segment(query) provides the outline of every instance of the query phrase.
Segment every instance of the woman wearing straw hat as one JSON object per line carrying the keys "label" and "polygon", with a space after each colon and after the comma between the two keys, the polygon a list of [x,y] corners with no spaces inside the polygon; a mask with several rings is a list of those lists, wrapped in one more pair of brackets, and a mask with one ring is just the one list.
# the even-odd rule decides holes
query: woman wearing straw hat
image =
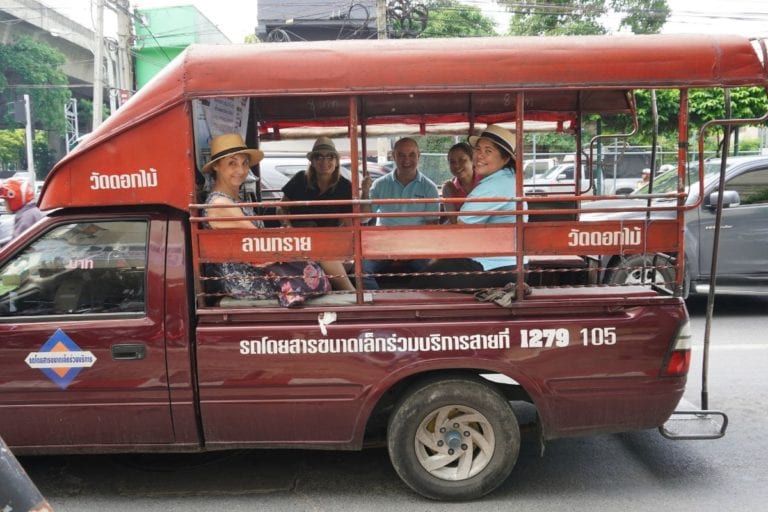
{"label": "woman wearing straw hat", "polygon": [[[321,295],[331,291],[330,283],[322,268],[316,262],[276,262],[260,265],[256,265],[240,262],[227,262],[210,266],[210,272],[220,279],[224,293],[237,297],[253,297],[264,298],[276,296],[280,305],[286,307],[294,307],[302,304],[307,297]],[[252,208],[239,206],[240,189],[250,171],[250,166],[259,162],[264,156],[262,151],[247,147],[239,134],[231,133],[213,137],[211,144],[212,159],[201,169],[205,173],[213,173],[213,185],[205,204],[224,205],[220,208],[208,208],[204,213],[209,219],[204,226],[213,229],[239,228],[260,229],[264,227],[263,222],[245,219],[237,220],[213,220],[224,217],[243,217],[253,215]]]}
{"label": "woman wearing straw hat", "polygon": [[[469,136],[468,141],[474,147],[473,161],[474,171],[481,179],[467,196],[467,201],[461,207],[457,223],[472,224],[514,223],[517,218],[513,215],[490,215],[482,211],[513,211],[517,208],[515,201],[508,200],[497,202],[472,202],[471,198],[514,197],[516,192],[514,136],[509,130],[497,125],[490,125],[478,136]],[[432,260],[423,273],[465,272],[468,274],[450,275],[424,275],[415,277],[411,284],[415,288],[479,288],[502,287],[511,281],[511,272],[516,268],[516,258],[512,256],[500,256]],[[494,271],[494,273],[486,273],[482,271]]]}

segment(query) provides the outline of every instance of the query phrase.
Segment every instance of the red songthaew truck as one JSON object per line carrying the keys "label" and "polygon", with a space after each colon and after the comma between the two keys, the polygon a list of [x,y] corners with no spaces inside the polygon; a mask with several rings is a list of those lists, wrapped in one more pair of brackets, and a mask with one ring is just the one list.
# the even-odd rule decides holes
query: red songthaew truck
{"label": "red songthaew truck", "polygon": [[[667,421],[684,393],[691,351],[687,312],[681,294],[684,197],[688,88],[766,85],[766,70],[752,42],[740,36],[677,36],[509,38],[191,46],[54,167],[47,179],[39,203],[47,216],[0,251],[0,435],[17,454],[190,451],[270,447],[361,449],[367,440],[386,441],[396,471],[414,490],[437,500],[479,497],[500,485],[512,471],[521,441],[514,403],[534,408],[540,443],[556,438],[659,427]],[[462,140],[491,123],[507,125],[517,136],[517,176],[525,159],[524,135],[533,123],[581,140],[585,115],[636,115],[635,90],[671,87],[680,91],[680,187],[662,207],[649,200],[647,210],[675,210],[670,218],[583,222],[578,217],[595,197],[583,191],[560,196],[526,196],[522,182],[498,195],[517,203],[515,224],[374,226],[360,207],[373,202],[360,197],[360,178],[366,171],[370,140],[401,135],[448,134]],[[252,148],[277,140],[305,139],[307,151],[318,134],[334,138],[353,163],[350,223],[334,227],[281,228],[273,194],[262,198],[258,166],[243,198],[269,226],[261,230],[205,229],[202,208],[207,185],[200,169],[209,158],[212,135],[239,132]],[[206,265],[228,261],[260,262],[345,260],[357,285],[357,292],[332,292],[294,308],[281,308],[273,298],[224,296],[206,272]],[[528,262],[511,273],[506,288],[486,290],[409,289],[396,279],[379,290],[362,290],[361,260],[511,255]],[[594,282],[600,254],[658,254],[653,262],[678,270],[674,282],[609,287]]]}

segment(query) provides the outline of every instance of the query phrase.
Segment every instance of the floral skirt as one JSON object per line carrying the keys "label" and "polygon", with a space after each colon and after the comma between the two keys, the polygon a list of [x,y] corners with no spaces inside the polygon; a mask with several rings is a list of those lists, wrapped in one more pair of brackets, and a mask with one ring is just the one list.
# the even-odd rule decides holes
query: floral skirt
{"label": "floral skirt", "polygon": [[293,262],[277,263],[259,266],[238,262],[228,262],[213,266],[213,272],[221,281],[221,286],[225,294],[240,298],[277,298],[279,305],[285,307],[294,307],[302,305],[307,297],[323,295],[331,291],[331,286],[328,278],[317,262]]}

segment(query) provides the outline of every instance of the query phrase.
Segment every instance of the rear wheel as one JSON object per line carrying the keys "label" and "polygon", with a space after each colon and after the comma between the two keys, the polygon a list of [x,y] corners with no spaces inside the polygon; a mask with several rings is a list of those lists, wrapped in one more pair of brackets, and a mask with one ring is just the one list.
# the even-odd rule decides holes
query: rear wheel
{"label": "rear wheel", "polygon": [[509,475],[517,459],[520,445],[520,433],[516,418],[508,401],[493,387],[475,379],[458,377],[430,381],[415,388],[404,397],[390,419],[387,436],[390,458],[396,471],[406,484],[426,498],[442,500],[462,500],[480,497],[496,489]]}
{"label": "rear wheel", "polygon": [[651,284],[651,283],[669,288],[673,287],[675,280],[675,273],[674,269],[668,261],[661,260],[656,262],[657,267],[654,268],[653,257],[649,255],[637,254],[619,260],[618,264],[610,271],[606,279],[606,283],[610,285],[628,285]]}

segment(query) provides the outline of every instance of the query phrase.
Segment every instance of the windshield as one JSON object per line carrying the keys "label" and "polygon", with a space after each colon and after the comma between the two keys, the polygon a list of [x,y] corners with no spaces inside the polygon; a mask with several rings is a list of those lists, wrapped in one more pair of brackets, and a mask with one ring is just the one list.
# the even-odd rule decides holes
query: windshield
{"label": "windshield", "polygon": [[[672,170],[668,171],[657,176],[654,180],[653,193],[656,194],[673,193],[677,191],[677,172],[676,167]],[[685,190],[687,192],[692,184],[698,183],[698,162],[693,162],[688,165],[687,181]],[[704,166],[705,180],[710,176],[716,175],[720,170],[720,159],[705,161]],[[633,195],[648,194],[649,184],[645,184],[633,192]]]}

